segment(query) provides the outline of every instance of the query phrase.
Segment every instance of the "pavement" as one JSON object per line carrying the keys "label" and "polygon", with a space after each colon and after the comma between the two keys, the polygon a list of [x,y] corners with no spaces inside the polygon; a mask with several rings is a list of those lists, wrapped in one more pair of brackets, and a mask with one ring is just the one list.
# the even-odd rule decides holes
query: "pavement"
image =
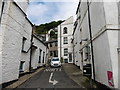
{"label": "pavement", "polygon": [[85,76],[83,76],[82,71],[76,66],[72,64],[65,63],[64,65],[63,63],[63,67],[67,75],[75,82],[81,87],[87,89],[93,88],[97,88],[97,85],[93,82],[91,81],[93,80],[91,80]]}
{"label": "pavement", "polygon": [[22,76],[18,79],[19,80],[10,85],[6,87],[5,88],[5,89],[16,88],[25,82],[38,73],[44,69],[45,68],[41,68],[39,69],[35,72],[30,74],[25,74],[27,75]]}

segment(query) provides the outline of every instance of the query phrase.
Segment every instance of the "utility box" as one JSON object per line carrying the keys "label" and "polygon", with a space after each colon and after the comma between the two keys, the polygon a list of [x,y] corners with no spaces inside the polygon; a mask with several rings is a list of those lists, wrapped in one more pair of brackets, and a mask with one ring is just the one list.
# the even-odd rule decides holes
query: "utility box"
{"label": "utility box", "polygon": [[89,77],[90,79],[92,75],[91,64],[86,64],[84,65],[83,66],[83,75]]}

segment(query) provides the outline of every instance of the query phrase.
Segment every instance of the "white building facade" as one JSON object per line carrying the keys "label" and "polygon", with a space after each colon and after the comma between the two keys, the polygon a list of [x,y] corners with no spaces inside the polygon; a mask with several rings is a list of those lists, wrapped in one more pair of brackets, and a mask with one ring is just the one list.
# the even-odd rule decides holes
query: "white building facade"
{"label": "white building facade", "polygon": [[47,63],[48,59],[48,50],[44,43],[42,43],[44,42],[40,40],[36,35],[32,35],[32,42],[33,42],[31,50],[31,56],[30,54],[31,58],[31,67],[32,69],[36,69],[40,67],[45,65]]}
{"label": "white building facade", "polygon": [[58,55],[59,59],[64,59],[62,60],[66,63],[73,63],[73,44],[71,43],[73,36],[72,37],[73,29],[73,17],[71,17],[69,18],[62,23],[58,26]]}
{"label": "white building facade", "polygon": [[[81,0],[78,6],[77,13],[77,19],[75,25],[75,29],[73,34],[74,40],[73,38],[74,48],[74,54],[75,64],[78,65],[83,72],[84,74],[83,65],[87,64],[91,64],[92,68],[92,78],[98,82],[111,88],[118,88],[119,86],[118,79],[119,79],[118,75],[118,71],[120,68],[118,69],[118,50],[120,44],[119,39],[118,37],[120,33],[118,33],[120,28],[119,27],[119,18],[118,20],[119,14],[119,10],[118,8],[120,4],[117,2],[104,2],[104,0],[101,1],[103,2],[93,2],[87,3],[87,0],[86,1],[86,2]],[[78,63],[75,62],[78,61]]]}
{"label": "white building facade", "polygon": [[27,18],[25,12],[26,14],[26,11],[28,4],[27,0],[23,3],[12,1],[0,2],[0,6],[2,2],[3,7],[1,8],[1,13],[2,17],[0,17],[1,18],[0,35],[0,64],[3,63],[0,66],[0,69],[2,69],[2,75],[0,75],[0,78],[2,78],[2,82],[0,82],[0,84],[8,82],[15,80],[17,80],[19,77],[20,72],[29,72],[29,66],[30,54],[31,40],[32,28],[32,24]]}

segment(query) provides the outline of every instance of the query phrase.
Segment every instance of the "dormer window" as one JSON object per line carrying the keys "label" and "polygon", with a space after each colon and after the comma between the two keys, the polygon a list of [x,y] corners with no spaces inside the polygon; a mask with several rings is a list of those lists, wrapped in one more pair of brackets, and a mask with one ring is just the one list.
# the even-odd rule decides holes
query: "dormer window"
{"label": "dormer window", "polygon": [[67,27],[64,27],[63,30],[63,34],[67,34]]}

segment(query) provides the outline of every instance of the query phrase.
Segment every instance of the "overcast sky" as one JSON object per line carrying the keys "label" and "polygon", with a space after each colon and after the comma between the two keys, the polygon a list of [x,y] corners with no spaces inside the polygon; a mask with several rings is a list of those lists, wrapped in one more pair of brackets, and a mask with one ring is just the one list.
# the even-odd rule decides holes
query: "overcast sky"
{"label": "overcast sky", "polygon": [[46,0],[42,1],[37,1],[37,2],[33,0],[34,1],[30,2],[27,12],[28,17],[31,21],[32,23],[37,25],[42,24],[53,21],[60,20],[64,20],[70,17],[71,16],[75,16],[76,10],[77,10],[78,2],[80,0],[74,0],[74,2],[70,2],[62,0],[63,1],[57,2],[57,0],[55,2],[54,0],[52,1],[49,0],[49,2],[45,1]]}

